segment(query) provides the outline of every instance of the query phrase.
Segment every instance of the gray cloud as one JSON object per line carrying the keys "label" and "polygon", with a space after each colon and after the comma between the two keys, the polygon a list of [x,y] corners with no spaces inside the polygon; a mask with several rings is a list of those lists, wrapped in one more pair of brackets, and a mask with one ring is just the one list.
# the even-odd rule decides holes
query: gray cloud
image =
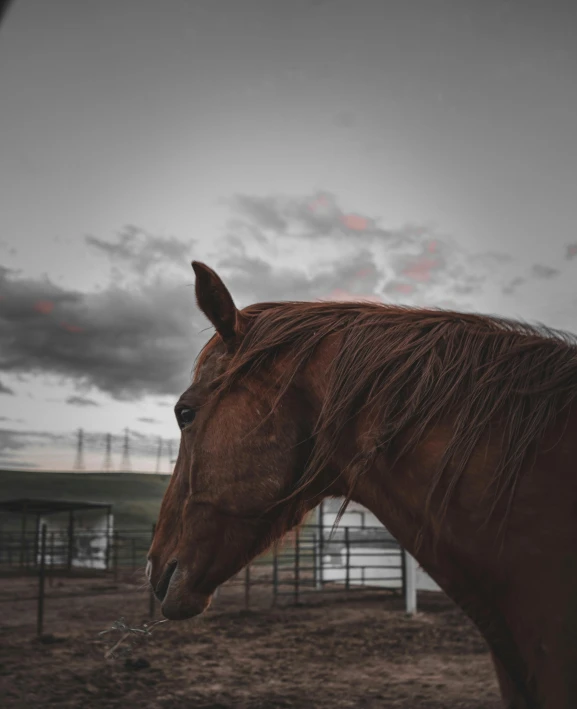
{"label": "gray cloud", "polygon": [[124,268],[137,273],[142,277],[148,276],[152,269],[158,266],[165,267],[167,263],[172,263],[182,268],[190,265],[190,255],[194,244],[193,240],[185,242],[174,237],[165,237],[153,235],[138,227],[128,224],[117,236],[115,242],[106,241],[90,235],[86,236],[85,240],[88,245],[108,257],[116,270],[120,272]]}
{"label": "gray cloud", "polygon": [[69,435],[65,434],[59,434],[43,431],[22,431],[4,428],[0,430],[0,451],[3,456],[23,449],[30,445],[39,446],[65,442],[71,440]]}
{"label": "gray cloud", "polygon": [[[183,279],[170,284],[157,278],[144,279],[137,285],[122,287],[114,283],[100,293],[85,293],[67,290],[54,284],[47,279],[23,279],[2,268],[0,275],[0,371],[22,374],[39,373],[59,375],[75,383],[84,395],[92,386],[120,400],[134,399],[147,395],[179,395],[189,382],[192,362],[202,340],[195,333],[206,324],[194,305],[194,292]],[[173,258],[175,252],[169,250],[169,258]],[[140,268],[139,260],[132,266]],[[188,253],[185,263],[191,261]]]}
{"label": "gray cloud", "polygon": [[[228,224],[227,253],[217,263],[234,292],[240,294],[243,304],[260,300],[371,297],[391,299],[417,305],[453,302],[464,307],[472,307],[462,297],[480,293],[497,269],[513,260],[508,255],[492,253],[469,254],[451,239],[426,226],[411,223],[396,229],[383,229],[375,218],[358,213],[347,212],[340,208],[334,195],[326,191],[299,198],[237,196],[230,203],[234,215]],[[309,242],[327,243],[326,255],[322,261],[314,262],[314,251],[307,252],[308,275],[302,268],[277,265],[283,262],[279,250],[283,245],[292,244],[295,252],[300,252]],[[271,257],[266,259],[250,247],[255,244],[261,245]]]}
{"label": "gray cloud", "polygon": [[505,294],[513,294],[518,287],[526,282],[526,279],[521,277],[516,277],[503,286],[502,291]]}
{"label": "gray cloud", "polygon": [[537,264],[532,267],[532,274],[537,277],[546,279],[554,277],[560,274],[560,270],[541,264]]}
{"label": "gray cloud", "polygon": [[66,403],[70,405],[81,407],[88,407],[99,406],[99,404],[93,400],[85,397],[74,395],[76,396],[71,396],[66,399]]}
{"label": "gray cloud", "polygon": [[9,395],[14,395],[14,391],[10,388],[5,385],[0,381],[0,394]]}
{"label": "gray cloud", "polygon": [[[0,371],[18,374],[42,373],[60,376],[74,382],[79,394],[68,401],[75,405],[90,405],[89,391],[92,387],[120,400],[135,400],[146,395],[178,396],[188,384],[194,357],[208,338],[209,325],[194,303],[191,246],[172,238],[156,237],[129,226],[112,243],[88,236],[86,245],[107,255],[113,266],[133,280],[127,283],[115,277],[103,291],[88,293],[68,290],[45,279],[26,279],[0,266]],[[412,224],[396,229],[382,229],[372,217],[343,211],[331,193],[321,192],[299,198],[236,196],[232,201],[233,213],[226,234],[211,265],[218,268],[240,307],[259,301],[368,298],[390,299],[415,305],[453,304],[456,308],[471,309],[475,299],[488,285],[510,295],[523,281],[515,272],[513,259],[501,253],[468,253],[449,238],[436,233],[431,227]],[[530,276],[542,278],[554,275],[552,268],[535,267]],[[174,278],[165,276],[168,267],[179,267]],[[306,263],[297,254],[308,247]],[[282,249],[294,257],[283,260]],[[505,264],[506,274],[497,275]]]}
{"label": "gray cloud", "polygon": [[286,235],[298,238],[312,239],[330,236],[334,239],[342,239],[354,235],[360,239],[371,239],[378,238],[384,242],[397,241],[398,237],[407,239],[408,235],[378,227],[373,219],[354,213],[345,212],[339,207],[335,195],[329,192],[319,191],[312,195],[296,198],[292,198],[275,195],[261,197],[238,195],[227,202],[238,215],[234,222],[235,231],[246,229],[248,233],[262,241],[269,240],[271,236],[276,237]]}

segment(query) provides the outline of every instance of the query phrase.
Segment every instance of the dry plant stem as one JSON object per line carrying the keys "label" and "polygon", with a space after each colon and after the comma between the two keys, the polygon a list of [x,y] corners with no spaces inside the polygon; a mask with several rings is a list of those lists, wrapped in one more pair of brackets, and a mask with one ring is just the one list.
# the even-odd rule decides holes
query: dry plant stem
{"label": "dry plant stem", "polygon": [[108,651],[104,654],[105,659],[108,659],[113,653],[130,634],[130,632],[126,632]]}

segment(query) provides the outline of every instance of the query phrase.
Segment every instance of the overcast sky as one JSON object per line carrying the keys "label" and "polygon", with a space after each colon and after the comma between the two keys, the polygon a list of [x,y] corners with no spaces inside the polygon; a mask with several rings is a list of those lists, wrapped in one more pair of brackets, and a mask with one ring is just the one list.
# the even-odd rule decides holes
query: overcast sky
{"label": "overcast sky", "polygon": [[[212,332],[194,305],[192,258],[205,261],[222,275],[240,306],[260,300],[363,297],[508,315],[577,331],[577,2],[532,0],[154,0],[14,0],[0,32],[0,467],[73,468],[75,429],[86,430],[86,467],[102,468],[105,433],[113,433],[113,464],[120,464],[122,431],[130,429],[133,468],[155,470],[158,437],[177,445],[178,432],[171,408],[189,382],[194,358]],[[170,470],[166,442],[160,469]]]}

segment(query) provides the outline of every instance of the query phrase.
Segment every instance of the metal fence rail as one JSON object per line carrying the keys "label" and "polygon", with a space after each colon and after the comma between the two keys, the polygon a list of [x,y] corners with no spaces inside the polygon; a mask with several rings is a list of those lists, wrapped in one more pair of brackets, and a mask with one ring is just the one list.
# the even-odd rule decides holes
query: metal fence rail
{"label": "metal fence rail", "polygon": [[[226,606],[227,598],[243,599],[245,608],[301,603],[312,594],[342,594],[371,589],[407,594],[407,556],[396,542],[380,527],[347,527],[335,530],[317,525],[307,525],[289,533],[282,543],[254,561],[241,572],[220,587],[215,594],[216,606]],[[143,572],[154,529],[125,529],[103,534],[103,530],[76,530],[72,536],[64,532],[48,531],[45,524],[37,533],[0,532],[0,576],[25,575],[37,577],[37,591],[16,600],[0,592],[0,601],[37,600],[37,633],[42,634],[45,603],[52,598],[65,598],[67,593],[52,593],[53,578],[91,576],[116,580],[128,571]],[[152,618],[157,603],[150,592],[147,610]],[[74,593],[67,596],[104,594],[102,590]]]}

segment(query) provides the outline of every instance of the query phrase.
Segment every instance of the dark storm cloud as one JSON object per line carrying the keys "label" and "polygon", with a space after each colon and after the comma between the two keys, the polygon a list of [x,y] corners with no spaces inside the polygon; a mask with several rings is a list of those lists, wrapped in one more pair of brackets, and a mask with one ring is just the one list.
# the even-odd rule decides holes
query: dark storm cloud
{"label": "dark storm cloud", "polygon": [[79,396],[71,396],[66,399],[66,403],[70,405],[81,407],[90,407],[99,406],[99,404],[93,400],[85,397]]}
{"label": "dark storm cloud", "polygon": [[205,324],[194,304],[194,291],[183,283],[172,285],[156,281],[143,283],[135,290],[112,285],[100,293],[84,293],[66,290],[45,279],[39,280],[18,278],[4,269],[0,274],[0,371],[23,374],[34,373],[60,375],[86,390],[92,386],[118,399],[131,400],[147,394],[160,395],[178,395],[188,385],[193,358],[204,338],[197,339],[195,333]]}

